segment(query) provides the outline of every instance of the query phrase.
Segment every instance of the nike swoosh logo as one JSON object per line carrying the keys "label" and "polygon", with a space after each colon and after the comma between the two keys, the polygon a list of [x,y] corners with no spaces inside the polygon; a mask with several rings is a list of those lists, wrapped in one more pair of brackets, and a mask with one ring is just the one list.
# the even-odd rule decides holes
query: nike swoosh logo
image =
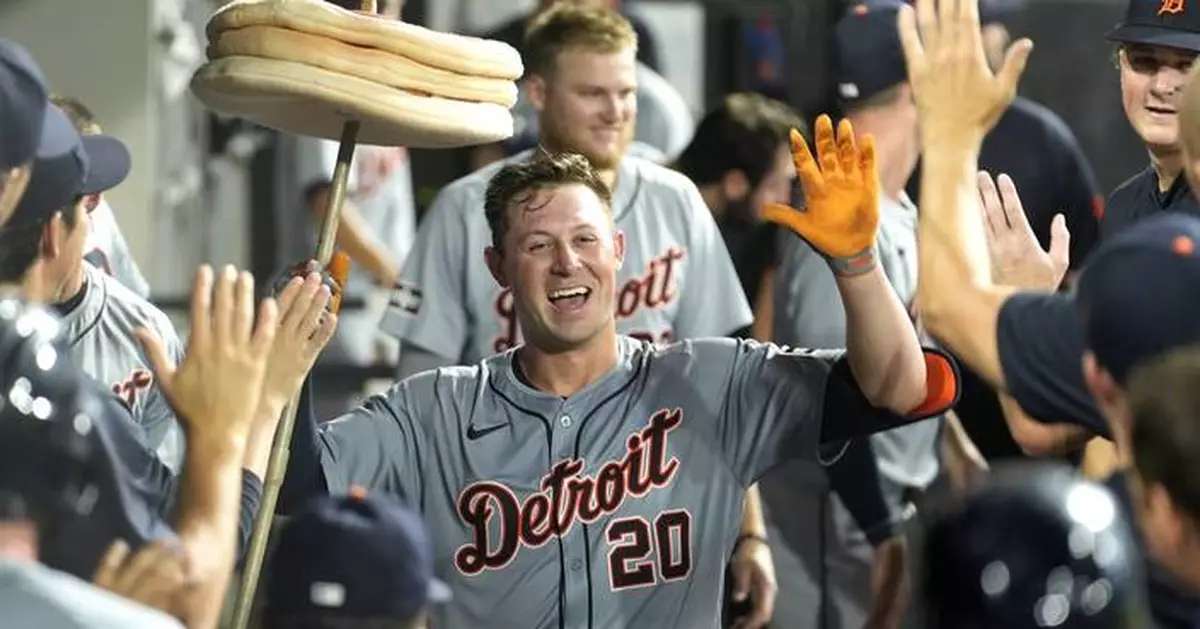
{"label": "nike swoosh logo", "polygon": [[488,434],[506,427],[505,423],[500,425],[494,426],[482,429],[478,429],[473,425],[468,426],[467,435],[468,439],[473,441],[479,439]]}

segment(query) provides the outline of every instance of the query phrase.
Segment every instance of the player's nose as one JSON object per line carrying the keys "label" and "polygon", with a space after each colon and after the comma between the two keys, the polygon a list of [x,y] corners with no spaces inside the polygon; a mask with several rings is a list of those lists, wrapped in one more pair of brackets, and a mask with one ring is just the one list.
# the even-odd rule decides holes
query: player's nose
{"label": "player's nose", "polygon": [[561,275],[570,275],[582,266],[582,261],[577,251],[573,248],[569,246],[559,246],[555,248],[555,253],[553,261],[552,270]]}

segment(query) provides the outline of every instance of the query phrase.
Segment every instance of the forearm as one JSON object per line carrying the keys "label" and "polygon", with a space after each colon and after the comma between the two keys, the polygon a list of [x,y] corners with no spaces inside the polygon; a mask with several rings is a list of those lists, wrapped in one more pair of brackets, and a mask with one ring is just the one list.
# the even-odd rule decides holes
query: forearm
{"label": "forearm", "polygon": [[1014,440],[1025,454],[1033,456],[1056,456],[1075,451],[1083,447],[1092,435],[1081,426],[1057,423],[1042,423],[1028,416],[1013,397],[1001,392],[998,397],[1005,421]]}
{"label": "forearm", "polygon": [[923,354],[912,322],[879,265],[870,271],[856,276],[837,276],[837,284],[845,310],[847,359],[858,386],[866,398],[875,406],[904,414],[919,406],[926,398],[926,369]]}
{"label": "forearm", "polygon": [[917,306],[926,329],[994,388],[1003,389],[1004,380],[996,345],[996,323],[1001,306],[1014,289],[1007,287],[997,287],[992,283],[988,247],[979,208],[977,173],[977,149],[955,148],[952,144],[944,151],[926,152],[921,184],[921,208],[918,237],[919,282],[917,296]]}
{"label": "forearm", "polygon": [[186,467],[182,478],[181,515],[178,529],[181,546],[186,554],[190,580],[195,586],[181,603],[181,612],[188,627],[192,629],[209,629],[216,627],[234,565],[235,546],[232,542],[238,533],[239,496],[242,488],[242,470],[240,464],[244,454],[242,445],[229,443],[206,443],[189,440]]}
{"label": "forearm", "polygon": [[749,487],[746,492],[743,504],[743,511],[740,531],[740,535],[766,539],[766,527],[761,504],[761,497],[757,484]]}
{"label": "forearm", "polygon": [[[361,215],[352,203],[347,202],[342,205],[335,239],[337,247],[348,255],[354,263],[364,269],[381,284],[390,285],[399,274],[399,267],[390,254],[376,242]],[[313,195],[311,209],[316,228],[320,230],[328,208],[328,188]]]}
{"label": "forearm", "polygon": [[261,479],[265,479],[272,449],[276,433],[280,424],[283,411],[286,405],[286,399],[270,399],[268,395],[264,395],[261,399],[248,440],[243,463],[243,467],[257,475]]}

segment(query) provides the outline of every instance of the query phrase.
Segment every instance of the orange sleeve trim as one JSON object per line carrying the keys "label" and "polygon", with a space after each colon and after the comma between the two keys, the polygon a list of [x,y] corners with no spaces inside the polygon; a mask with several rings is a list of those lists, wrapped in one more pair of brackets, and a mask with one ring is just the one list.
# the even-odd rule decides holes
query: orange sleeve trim
{"label": "orange sleeve trim", "polygon": [[955,364],[948,356],[938,351],[926,349],[924,354],[927,376],[926,375],[927,395],[925,401],[906,415],[910,417],[924,417],[942,414],[949,410],[957,403],[960,393],[960,386],[958,372]]}

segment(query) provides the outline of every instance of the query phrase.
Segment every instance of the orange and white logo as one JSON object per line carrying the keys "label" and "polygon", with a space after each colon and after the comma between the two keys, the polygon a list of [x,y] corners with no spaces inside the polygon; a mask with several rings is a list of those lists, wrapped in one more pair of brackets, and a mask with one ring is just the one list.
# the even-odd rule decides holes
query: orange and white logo
{"label": "orange and white logo", "polygon": [[1156,15],[1179,14],[1184,13],[1186,0],[1162,0],[1159,8]]}

